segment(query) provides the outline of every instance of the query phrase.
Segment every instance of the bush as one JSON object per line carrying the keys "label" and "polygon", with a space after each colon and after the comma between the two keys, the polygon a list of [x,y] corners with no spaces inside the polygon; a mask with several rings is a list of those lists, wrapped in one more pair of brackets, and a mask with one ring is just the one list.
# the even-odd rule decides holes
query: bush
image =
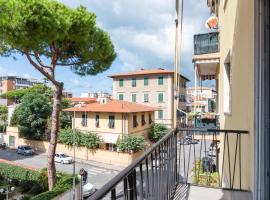
{"label": "bush", "polygon": [[5,163],[0,163],[0,176],[4,177],[6,179],[18,180],[19,182],[28,181],[39,181],[39,172],[28,170],[24,168],[17,166],[10,165]]}
{"label": "bush", "polygon": [[130,135],[130,136],[125,137],[122,141],[121,140],[117,146],[118,150],[122,152],[129,152],[129,153],[133,152],[137,152],[143,150],[145,146],[145,141],[144,137],[140,136],[134,136]]}
{"label": "bush", "polygon": [[94,149],[98,148],[100,143],[100,139],[98,135],[93,133],[85,133],[87,134],[82,134],[81,145],[89,149]]}
{"label": "bush", "polygon": [[98,135],[93,133],[88,132],[84,133],[78,130],[66,129],[62,129],[60,132],[58,141],[61,143],[68,145],[73,145],[73,135],[75,130],[75,137],[76,145],[85,147],[89,149],[94,149],[98,148],[100,143],[100,139]]}
{"label": "bush", "polygon": [[166,126],[162,124],[156,124],[158,123],[154,124],[151,126],[151,130],[149,134],[149,139],[154,142],[156,142],[160,139],[165,135],[166,135],[167,131],[167,127]]}
{"label": "bush", "polygon": [[[50,200],[59,195],[71,189],[73,184],[73,180],[72,176],[65,174],[61,174],[61,176],[57,183],[53,189],[54,190],[48,191],[47,191],[36,196],[30,199],[33,200]],[[78,182],[78,180],[75,181]]]}

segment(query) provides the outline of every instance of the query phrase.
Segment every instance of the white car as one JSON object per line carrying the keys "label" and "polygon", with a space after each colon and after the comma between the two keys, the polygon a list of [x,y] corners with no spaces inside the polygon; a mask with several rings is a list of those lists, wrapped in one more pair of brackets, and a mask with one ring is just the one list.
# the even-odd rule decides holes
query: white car
{"label": "white car", "polygon": [[58,162],[64,164],[69,164],[73,162],[73,158],[69,156],[64,153],[56,153],[55,156],[55,162]]}
{"label": "white car", "polygon": [[93,184],[87,183],[83,186],[83,197],[88,197],[95,193],[97,189],[93,187],[95,186],[91,185]]}

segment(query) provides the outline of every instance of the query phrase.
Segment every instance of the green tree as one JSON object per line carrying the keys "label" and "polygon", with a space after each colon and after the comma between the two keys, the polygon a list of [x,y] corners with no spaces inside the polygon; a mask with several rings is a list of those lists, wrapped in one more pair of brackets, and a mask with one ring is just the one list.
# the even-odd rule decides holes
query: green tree
{"label": "green tree", "polygon": [[21,104],[15,109],[14,114],[16,117],[17,122],[19,126],[20,132],[21,133],[23,137],[30,139],[40,139],[44,134],[46,128],[47,122],[48,117],[51,115],[52,109],[51,104],[45,96],[41,94],[37,93],[29,93],[24,96],[21,101]]}
{"label": "green tree", "polygon": [[95,75],[108,69],[111,65],[116,56],[113,45],[108,34],[96,26],[96,18],[95,14],[88,12],[85,7],[81,6],[75,9],[70,8],[54,0],[0,0],[0,25],[1,29],[0,36],[0,54],[4,56],[10,56],[14,53],[20,53],[26,57],[32,66],[51,82],[53,93],[53,107],[51,129],[50,140],[50,144],[48,152],[48,178],[49,188],[51,191],[56,181],[56,172],[54,158],[56,148],[59,129],[59,120],[63,87],[63,83],[56,79],[56,70],[59,66],[63,67],[66,66],[70,67],[73,72],[82,76],[87,75]]}
{"label": "green tree", "polygon": [[146,144],[145,140],[143,136],[130,135],[126,137],[121,141],[117,144],[117,146],[118,150],[122,152],[129,152],[129,153],[133,152],[137,152],[143,150]]}
{"label": "green tree", "polygon": [[152,125],[151,128],[149,135],[149,139],[154,142],[156,142],[160,139],[167,133],[167,129],[165,125],[156,123]]}
{"label": "green tree", "polygon": [[7,106],[3,105],[0,105],[0,121],[4,123],[8,120],[8,110]]}
{"label": "green tree", "polygon": [[1,98],[2,97],[6,98],[11,99],[17,103],[20,103],[22,98],[27,94],[32,93],[38,93],[43,94],[49,98],[50,100],[52,97],[52,92],[51,88],[48,87],[43,84],[37,84],[33,86],[32,87],[19,89],[6,92],[6,93],[1,94]]}

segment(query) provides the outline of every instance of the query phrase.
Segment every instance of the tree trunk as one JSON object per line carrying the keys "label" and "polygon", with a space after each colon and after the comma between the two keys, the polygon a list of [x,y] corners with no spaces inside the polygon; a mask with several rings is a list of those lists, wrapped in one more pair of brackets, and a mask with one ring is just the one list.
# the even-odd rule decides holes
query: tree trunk
{"label": "tree trunk", "polygon": [[47,165],[48,173],[48,180],[49,190],[52,190],[56,182],[56,173],[55,162],[54,158],[56,149],[58,135],[59,129],[59,117],[61,109],[61,101],[62,97],[63,85],[61,82],[59,85],[54,85],[52,86],[53,94],[53,104],[52,121],[51,128],[50,143],[48,153],[48,161]]}

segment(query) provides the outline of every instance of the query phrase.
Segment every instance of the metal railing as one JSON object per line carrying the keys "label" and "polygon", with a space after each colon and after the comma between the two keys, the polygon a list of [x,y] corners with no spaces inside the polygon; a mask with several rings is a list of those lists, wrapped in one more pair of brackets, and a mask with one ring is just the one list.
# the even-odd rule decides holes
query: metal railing
{"label": "metal railing", "polygon": [[[235,190],[242,190],[241,182],[242,178],[241,147],[241,135],[249,133],[247,131],[231,130],[209,130],[187,129],[180,129],[176,130],[172,130],[159,141],[152,146],[141,156],[129,166],[122,171],[93,195],[89,198],[93,200],[106,199],[151,199],[156,200],[171,199],[174,195],[176,188],[179,184],[187,184],[202,185]],[[236,173],[239,179],[236,187]],[[228,177],[229,175],[228,182],[224,181],[224,177]],[[231,140],[235,147],[233,153]],[[235,136],[235,139],[230,137],[230,135]],[[223,161],[219,165],[219,160]]]}
{"label": "metal railing", "polygon": [[211,33],[201,34],[194,35],[194,55],[197,55],[206,54],[219,52],[219,32],[209,32]]}

